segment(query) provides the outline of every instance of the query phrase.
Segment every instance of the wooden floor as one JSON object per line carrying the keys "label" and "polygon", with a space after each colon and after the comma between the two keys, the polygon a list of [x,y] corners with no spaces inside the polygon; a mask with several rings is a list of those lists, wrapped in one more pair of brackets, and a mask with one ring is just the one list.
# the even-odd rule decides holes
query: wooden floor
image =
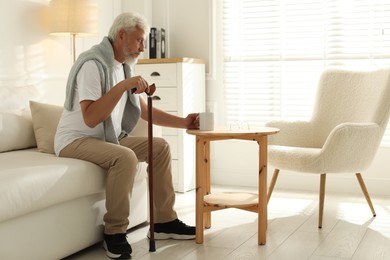
{"label": "wooden floor", "polygon": [[[128,234],[128,239],[133,249],[132,259],[164,259],[168,260],[183,259],[187,260],[198,259],[263,259],[298,260],[363,259],[390,259],[390,197],[383,197],[373,196],[372,200],[378,217],[373,218],[363,196],[343,194],[326,194],[325,201],[323,229],[317,229],[318,213],[318,194],[283,192],[275,190],[268,207],[269,217],[267,236],[267,244],[263,246],[257,246],[257,219],[255,213],[234,209],[216,211],[212,213],[212,228],[205,231],[205,243],[201,245],[196,244],[194,240],[186,241],[167,240],[163,241],[156,241],[157,252],[149,253],[149,243],[146,237],[148,225],[136,229]],[[195,224],[194,205],[196,201],[194,191],[176,195],[176,208],[180,219],[191,225]],[[65,259],[107,259],[100,243]],[[212,191],[237,190],[224,187],[213,187]]]}

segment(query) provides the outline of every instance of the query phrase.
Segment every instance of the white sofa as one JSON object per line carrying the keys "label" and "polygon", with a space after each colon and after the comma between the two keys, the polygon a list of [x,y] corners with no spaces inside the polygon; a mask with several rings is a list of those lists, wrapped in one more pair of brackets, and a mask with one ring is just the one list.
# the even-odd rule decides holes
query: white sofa
{"label": "white sofa", "polygon": [[[39,142],[39,131],[48,131],[44,127],[39,129],[35,124],[34,117],[13,113],[0,112],[0,259],[60,259],[96,243],[102,240],[103,228],[103,223],[102,219],[105,212],[105,171],[94,164],[76,159],[64,158],[58,158],[54,154],[40,151]],[[145,163],[139,163],[139,169],[132,195],[131,204],[130,228],[148,221],[147,176]],[[45,105],[35,112],[48,124],[57,125],[58,119],[52,119],[50,114],[53,107]],[[147,123],[141,119],[132,134],[139,135],[147,135]]]}

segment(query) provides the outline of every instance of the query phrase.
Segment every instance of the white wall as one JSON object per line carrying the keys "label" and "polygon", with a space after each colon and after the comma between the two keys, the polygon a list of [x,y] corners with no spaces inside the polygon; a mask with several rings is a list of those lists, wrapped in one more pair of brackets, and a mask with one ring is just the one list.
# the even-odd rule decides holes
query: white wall
{"label": "white wall", "polygon": [[[1,0],[0,4],[0,33],[1,37],[0,46],[0,90],[4,91],[11,88],[18,88],[29,85],[35,85],[43,95],[38,99],[54,104],[63,104],[64,98],[66,80],[72,61],[70,49],[70,38],[63,36],[53,36],[48,34],[48,10],[49,0]],[[101,40],[102,36],[106,35],[114,17],[121,12],[121,1],[117,0],[110,1],[98,0],[99,4],[99,35],[92,37],[76,39],[76,47],[77,53],[87,49]]]}
{"label": "white wall", "polygon": [[[31,85],[35,85],[42,94],[34,97],[53,104],[63,104],[66,80],[71,65],[70,44],[70,39],[66,37],[50,36],[47,31],[44,19],[49,0],[0,0],[0,91]],[[134,0],[99,0],[99,34],[95,37],[77,39],[77,47],[78,53],[99,42],[107,33],[113,19],[122,11],[136,11],[144,14],[152,26],[163,27],[167,30],[168,57],[180,57],[184,56],[204,59],[207,63],[207,104],[216,112],[217,124],[223,125],[223,106],[221,68],[217,65],[222,59],[218,52],[221,44],[215,30],[220,26],[218,13],[213,13],[221,1],[213,0],[148,0],[144,1]],[[242,185],[254,186],[257,182],[257,145],[253,142],[229,141],[216,143],[212,145],[211,163],[212,167],[212,181],[216,184]],[[388,167],[388,163],[390,156],[390,149],[381,147],[371,167],[363,174],[370,193],[390,195],[390,179]],[[319,179],[314,175],[308,178],[298,174],[280,175],[276,188],[311,190],[317,190]],[[327,189],[339,192],[349,192],[360,193],[359,187],[354,176],[341,175],[333,178],[329,176]],[[12,98],[24,100],[20,95],[24,95],[28,98],[31,93],[14,91],[10,94]],[[269,169],[270,176],[273,169]]]}

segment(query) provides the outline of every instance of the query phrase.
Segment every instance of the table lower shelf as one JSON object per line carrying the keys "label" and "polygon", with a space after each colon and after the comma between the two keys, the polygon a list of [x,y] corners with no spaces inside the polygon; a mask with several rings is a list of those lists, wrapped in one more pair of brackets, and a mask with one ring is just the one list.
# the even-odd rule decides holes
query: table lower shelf
{"label": "table lower shelf", "polygon": [[214,193],[204,196],[204,200],[205,208],[210,211],[229,208],[237,208],[251,211],[256,212],[258,211],[258,195],[254,193],[229,192],[228,192],[221,193]]}

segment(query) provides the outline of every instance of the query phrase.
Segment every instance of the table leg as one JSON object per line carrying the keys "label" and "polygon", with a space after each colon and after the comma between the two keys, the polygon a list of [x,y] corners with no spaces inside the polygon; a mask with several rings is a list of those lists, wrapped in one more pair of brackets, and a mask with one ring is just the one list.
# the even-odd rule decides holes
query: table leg
{"label": "table leg", "polygon": [[204,149],[203,142],[203,138],[197,136],[196,139],[196,210],[195,208],[196,214],[196,243],[201,244],[203,243],[204,233],[203,207],[204,203],[204,193],[203,186],[204,188],[203,167]]}
{"label": "table leg", "polygon": [[[204,181],[205,181],[204,185],[205,189],[204,190],[206,195],[211,193],[210,173],[210,141],[204,141]],[[204,213],[205,228],[207,228],[207,229],[211,227],[211,212],[209,211]]]}
{"label": "table leg", "polygon": [[267,149],[268,143],[267,136],[261,136],[259,142],[259,167],[258,200],[258,245],[266,245],[266,240],[267,218],[268,218],[267,213]]}

